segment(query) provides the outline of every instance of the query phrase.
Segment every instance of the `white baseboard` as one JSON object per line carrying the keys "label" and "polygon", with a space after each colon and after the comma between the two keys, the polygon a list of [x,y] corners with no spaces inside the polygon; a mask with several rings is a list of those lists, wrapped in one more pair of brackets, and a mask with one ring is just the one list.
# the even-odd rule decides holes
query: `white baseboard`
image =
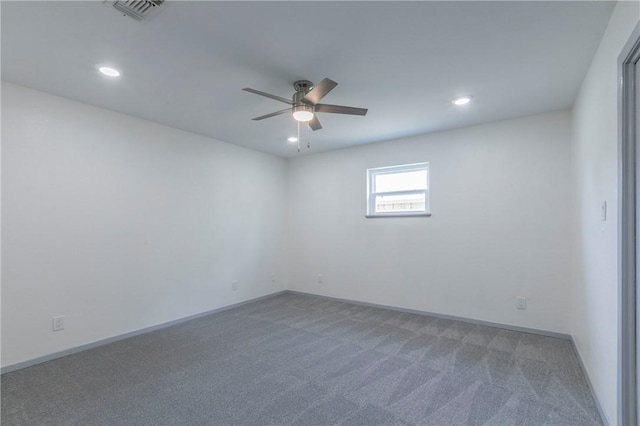
{"label": "white baseboard", "polygon": [[397,311],[422,315],[431,316],[439,318],[463,322],[500,328],[510,330],[559,338],[571,340],[571,335],[563,333],[517,326],[462,317],[406,308],[392,306],[372,303],[361,301],[321,295],[293,290],[285,290],[284,293],[288,293],[318,297],[337,301],[365,306],[376,307]]}
{"label": "white baseboard", "polygon": [[582,356],[572,336],[571,341],[578,358],[580,366],[587,381],[587,383],[601,418],[605,425],[610,425],[612,424],[606,415],[603,409],[600,401],[595,391],[582,358]]}
{"label": "white baseboard", "polygon": [[4,374],[52,360],[108,344],[165,328],[185,322],[227,310],[250,303],[260,300],[272,297],[285,293],[287,291],[283,290],[274,293],[207,311],[152,326],[147,327],[93,342],[35,358],[5,366],[0,369],[0,374]]}

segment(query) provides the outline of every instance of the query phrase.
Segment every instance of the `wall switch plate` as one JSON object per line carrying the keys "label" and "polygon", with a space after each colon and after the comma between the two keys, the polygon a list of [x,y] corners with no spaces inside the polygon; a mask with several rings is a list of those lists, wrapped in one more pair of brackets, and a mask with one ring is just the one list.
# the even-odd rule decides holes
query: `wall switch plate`
{"label": "wall switch plate", "polygon": [[53,318],[52,325],[52,329],[55,333],[55,331],[59,331],[64,329],[64,316],[62,315],[60,316],[54,316]]}
{"label": "wall switch plate", "polygon": [[276,282],[276,274],[272,274],[271,277],[271,282],[274,283]]}
{"label": "wall switch plate", "polygon": [[237,289],[238,291],[238,281],[236,280],[235,279],[232,283],[232,290],[236,291]]}
{"label": "wall switch plate", "polygon": [[601,206],[601,219],[602,221],[606,221],[607,219],[607,204],[604,200]]}
{"label": "wall switch plate", "polygon": [[318,277],[318,283],[324,283],[324,278],[323,274],[319,274]]}
{"label": "wall switch plate", "polygon": [[515,298],[517,299],[517,309],[526,310],[527,306],[527,299],[528,298],[519,296],[519,297]]}

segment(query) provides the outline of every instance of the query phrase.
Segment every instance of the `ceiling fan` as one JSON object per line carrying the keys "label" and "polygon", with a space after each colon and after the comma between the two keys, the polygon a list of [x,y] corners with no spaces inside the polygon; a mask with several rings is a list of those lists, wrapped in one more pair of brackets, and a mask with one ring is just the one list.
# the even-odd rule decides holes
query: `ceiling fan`
{"label": "ceiling fan", "polygon": [[261,120],[286,113],[291,112],[295,120],[308,123],[310,128],[315,131],[321,129],[322,127],[317,117],[316,113],[320,112],[325,113],[333,113],[365,116],[368,109],[336,105],[323,104],[317,103],[326,95],[337,86],[337,83],[325,77],[319,84],[314,86],[312,82],[305,80],[296,81],[293,85],[295,92],[291,100],[285,98],[249,88],[245,88],[241,90],[270,98],[291,105],[291,107],[265,115],[253,118],[253,120]]}

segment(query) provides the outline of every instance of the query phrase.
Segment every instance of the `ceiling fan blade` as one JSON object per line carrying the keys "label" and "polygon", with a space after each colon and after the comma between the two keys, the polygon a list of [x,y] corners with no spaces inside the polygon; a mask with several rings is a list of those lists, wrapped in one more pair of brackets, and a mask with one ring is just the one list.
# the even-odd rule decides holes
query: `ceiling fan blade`
{"label": "ceiling fan blade", "polygon": [[314,115],[313,119],[308,122],[310,128],[315,131],[318,130],[322,129],[322,125],[320,123],[317,117],[318,116],[314,114]]}
{"label": "ceiling fan blade", "polygon": [[244,88],[241,90],[251,93],[259,95],[273,99],[282,102],[286,103],[290,105],[293,105],[292,101],[288,99],[274,95],[260,91],[254,89],[248,88]]}
{"label": "ceiling fan blade", "polygon": [[343,114],[355,115],[359,115],[363,116],[367,114],[368,110],[369,109],[336,105],[322,104],[316,104],[314,108],[316,112],[334,113]]}
{"label": "ceiling fan blade", "polygon": [[291,108],[285,108],[285,109],[261,116],[253,118],[252,120],[258,121],[256,120],[261,120],[275,116],[283,114],[289,112],[291,112]]}
{"label": "ceiling fan blade", "polygon": [[334,88],[339,84],[327,78],[325,78],[300,100],[306,104],[314,105],[318,102],[327,94]]}

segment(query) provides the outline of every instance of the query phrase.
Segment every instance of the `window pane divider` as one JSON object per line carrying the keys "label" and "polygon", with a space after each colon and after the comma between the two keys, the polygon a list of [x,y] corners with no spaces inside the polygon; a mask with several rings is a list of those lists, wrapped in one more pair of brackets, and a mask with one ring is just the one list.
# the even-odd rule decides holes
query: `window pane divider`
{"label": "window pane divider", "polygon": [[422,194],[426,193],[427,189],[421,189],[417,190],[409,190],[399,191],[377,192],[372,192],[372,195],[379,196],[386,196],[403,195]]}

